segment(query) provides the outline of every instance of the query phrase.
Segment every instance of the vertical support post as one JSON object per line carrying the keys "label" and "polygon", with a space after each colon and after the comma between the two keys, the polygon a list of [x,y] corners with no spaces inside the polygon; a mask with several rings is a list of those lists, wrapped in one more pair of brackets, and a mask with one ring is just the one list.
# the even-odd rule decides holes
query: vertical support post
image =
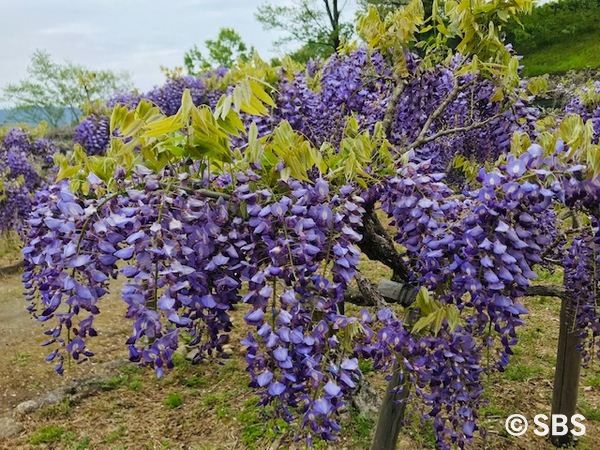
{"label": "vertical support post", "polygon": [[552,435],[550,439],[553,445],[557,447],[565,447],[572,444],[573,436],[570,432],[572,428],[570,417],[575,414],[577,401],[581,362],[581,355],[577,347],[581,340],[576,335],[578,331],[573,329],[576,311],[572,301],[567,293],[562,299],[561,305],[559,337],[556,368],[553,391],[552,408],[552,414],[562,414],[568,417],[568,424],[569,432],[564,435]]}
{"label": "vertical support post", "polygon": [[[395,450],[398,438],[405,415],[406,405],[410,387],[406,379],[402,377],[401,371],[397,360],[393,366],[393,370],[392,377],[388,383],[385,395],[380,410],[374,438],[372,442],[371,450]],[[401,392],[397,391],[401,388]]]}

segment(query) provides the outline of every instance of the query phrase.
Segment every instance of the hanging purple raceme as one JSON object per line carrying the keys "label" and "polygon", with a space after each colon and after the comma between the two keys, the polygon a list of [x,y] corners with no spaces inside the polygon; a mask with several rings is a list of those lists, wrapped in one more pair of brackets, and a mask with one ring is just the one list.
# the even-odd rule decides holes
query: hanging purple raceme
{"label": "hanging purple raceme", "polygon": [[159,107],[164,114],[170,116],[176,114],[181,105],[181,100],[184,90],[189,89],[195,105],[205,104],[207,102],[205,88],[202,80],[192,76],[184,76],[170,79],[163,85],[154,88],[142,96],[142,98],[150,101]]}
{"label": "hanging purple raceme", "polygon": [[579,336],[582,340],[580,346],[585,366],[589,365],[593,359],[600,358],[600,308],[599,304],[600,292],[600,231],[598,219],[593,219],[592,227],[579,236],[575,237],[565,257],[564,264],[564,282],[566,290],[570,295],[570,300],[576,312],[574,325],[579,332]]}
{"label": "hanging purple raceme", "polygon": [[110,129],[109,131],[110,119],[107,115],[93,114],[84,119],[75,127],[73,139],[74,143],[81,145],[85,150],[88,155],[103,155],[107,150],[110,140]]}
{"label": "hanging purple raceme", "polygon": [[35,140],[24,130],[20,128],[11,128],[0,141],[0,176],[2,180],[0,187],[0,233],[12,230],[20,231],[31,210],[33,196],[35,192],[45,186],[46,182],[39,172],[52,164],[52,155],[56,152],[56,148],[49,140],[41,138]]}
{"label": "hanging purple raceme", "polygon": [[258,331],[249,334],[243,342],[248,348],[246,359],[253,386],[259,389],[262,405],[273,403],[282,418],[291,422],[301,413],[301,423],[309,434],[332,440],[340,428],[336,418],[347,396],[354,387],[359,373],[357,360],[349,356],[343,357],[343,349],[333,333],[357,320],[339,314],[338,304],[343,301],[343,293],[354,275],[360,254],[353,244],[361,238],[355,230],[361,223],[362,208],[354,204],[361,198],[351,196],[352,188],[343,189],[343,195],[333,195],[326,180],[319,179],[313,184],[294,181],[289,183],[290,195],[275,199],[273,193],[266,191],[251,193],[246,186],[239,187],[240,196],[248,205],[248,222],[252,244],[246,251],[251,265],[248,294],[242,300],[252,306],[252,310],[245,316],[246,322]]}

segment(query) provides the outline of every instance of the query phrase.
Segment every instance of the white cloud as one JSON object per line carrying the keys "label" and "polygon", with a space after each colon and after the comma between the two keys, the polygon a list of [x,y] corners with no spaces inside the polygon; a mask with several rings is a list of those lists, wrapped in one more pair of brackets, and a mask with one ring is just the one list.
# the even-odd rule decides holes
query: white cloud
{"label": "white cloud", "polygon": [[53,60],[60,62],[67,60],[94,69],[106,69],[129,72],[135,85],[143,91],[164,81],[160,66],[173,67],[183,65],[183,53],[196,43],[200,48],[206,39],[214,38],[221,27],[231,27],[237,30],[247,44],[255,47],[264,58],[275,56],[271,44],[279,37],[272,32],[266,32],[254,17],[254,11],[264,0],[22,0],[3,2],[0,23],[0,87],[23,79],[31,56],[36,49],[43,49],[49,52]]}
{"label": "white cloud", "polygon": [[44,35],[80,35],[89,36],[101,33],[105,31],[105,28],[91,24],[87,23],[78,23],[74,22],[61,25],[54,27],[44,28],[37,30],[37,33]]}

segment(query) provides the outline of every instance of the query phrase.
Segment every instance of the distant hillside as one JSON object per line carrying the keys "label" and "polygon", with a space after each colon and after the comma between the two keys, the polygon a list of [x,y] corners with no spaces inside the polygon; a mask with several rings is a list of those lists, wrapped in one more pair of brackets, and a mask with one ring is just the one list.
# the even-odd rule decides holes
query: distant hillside
{"label": "distant hillside", "polygon": [[596,0],[561,0],[540,5],[534,8],[531,14],[519,17],[522,25],[514,21],[508,23],[506,28],[507,42],[512,43],[518,55],[523,55],[524,75],[529,76],[540,75],[546,73],[564,73],[570,70],[582,70],[600,68],[600,2]]}
{"label": "distant hillside", "polygon": [[[8,125],[12,123],[24,123],[37,124],[38,122],[23,119],[15,120],[10,117],[12,112],[12,109],[0,109],[0,125]],[[71,123],[71,115],[66,113],[65,112],[63,119],[60,121],[59,126],[70,125]],[[77,115],[81,116],[82,112],[77,110]]]}
{"label": "distant hillside", "polygon": [[9,118],[10,110],[0,109],[0,125],[3,124],[7,123],[9,120]]}

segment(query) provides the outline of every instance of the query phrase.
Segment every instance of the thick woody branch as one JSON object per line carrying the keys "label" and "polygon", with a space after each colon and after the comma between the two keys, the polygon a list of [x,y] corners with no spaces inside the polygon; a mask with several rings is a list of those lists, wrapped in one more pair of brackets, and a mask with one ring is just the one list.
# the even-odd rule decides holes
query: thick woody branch
{"label": "thick woody branch", "polygon": [[366,254],[372,260],[379,261],[392,269],[393,273],[392,280],[407,282],[409,279],[409,272],[402,258],[396,249],[391,238],[379,220],[373,209],[369,209],[363,218],[363,226],[360,231],[364,237],[358,244],[362,252]]}
{"label": "thick woody branch", "polygon": [[553,242],[549,244],[547,248],[542,252],[541,257],[542,259],[546,259],[552,252],[560,243],[565,241],[569,235],[576,234],[584,230],[583,228],[578,227],[576,228],[572,228],[560,233]]}
{"label": "thick woody branch", "polygon": [[544,296],[561,298],[562,299],[568,296],[566,289],[562,286],[554,285],[537,285],[535,286],[530,286],[523,295],[526,296]]}
{"label": "thick woody branch", "polygon": [[382,123],[383,130],[386,136],[389,136],[392,128],[399,100],[406,86],[405,82],[397,77],[393,80],[397,83],[393,90],[390,98],[386,106],[384,117]]}
{"label": "thick woody branch", "polygon": [[[378,308],[385,307],[388,303],[399,304],[405,307],[409,306],[416,300],[417,289],[413,286],[386,280],[380,282],[379,286],[376,286],[367,279],[363,274],[359,272],[356,279],[359,289],[353,289],[348,291],[345,296],[345,301],[358,306],[377,306]],[[568,293],[563,286],[553,285],[537,285],[535,286],[530,286],[525,292],[523,296],[527,297],[534,296],[540,296],[553,297],[564,299],[568,297]]]}
{"label": "thick woody branch", "polygon": [[0,276],[5,276],[20,272],[24,266],[24,261],[20,261],[20,262],[13,264],[9,266],[3,267],[0,268]]}
{"label": "thick woody branch", "polygon": [[379,309],[387,308],[387,303],[379,291],[376,285],[372,283],[359,271],[356,272],[355,278],[360,292],[363,298],[367,299]]}

